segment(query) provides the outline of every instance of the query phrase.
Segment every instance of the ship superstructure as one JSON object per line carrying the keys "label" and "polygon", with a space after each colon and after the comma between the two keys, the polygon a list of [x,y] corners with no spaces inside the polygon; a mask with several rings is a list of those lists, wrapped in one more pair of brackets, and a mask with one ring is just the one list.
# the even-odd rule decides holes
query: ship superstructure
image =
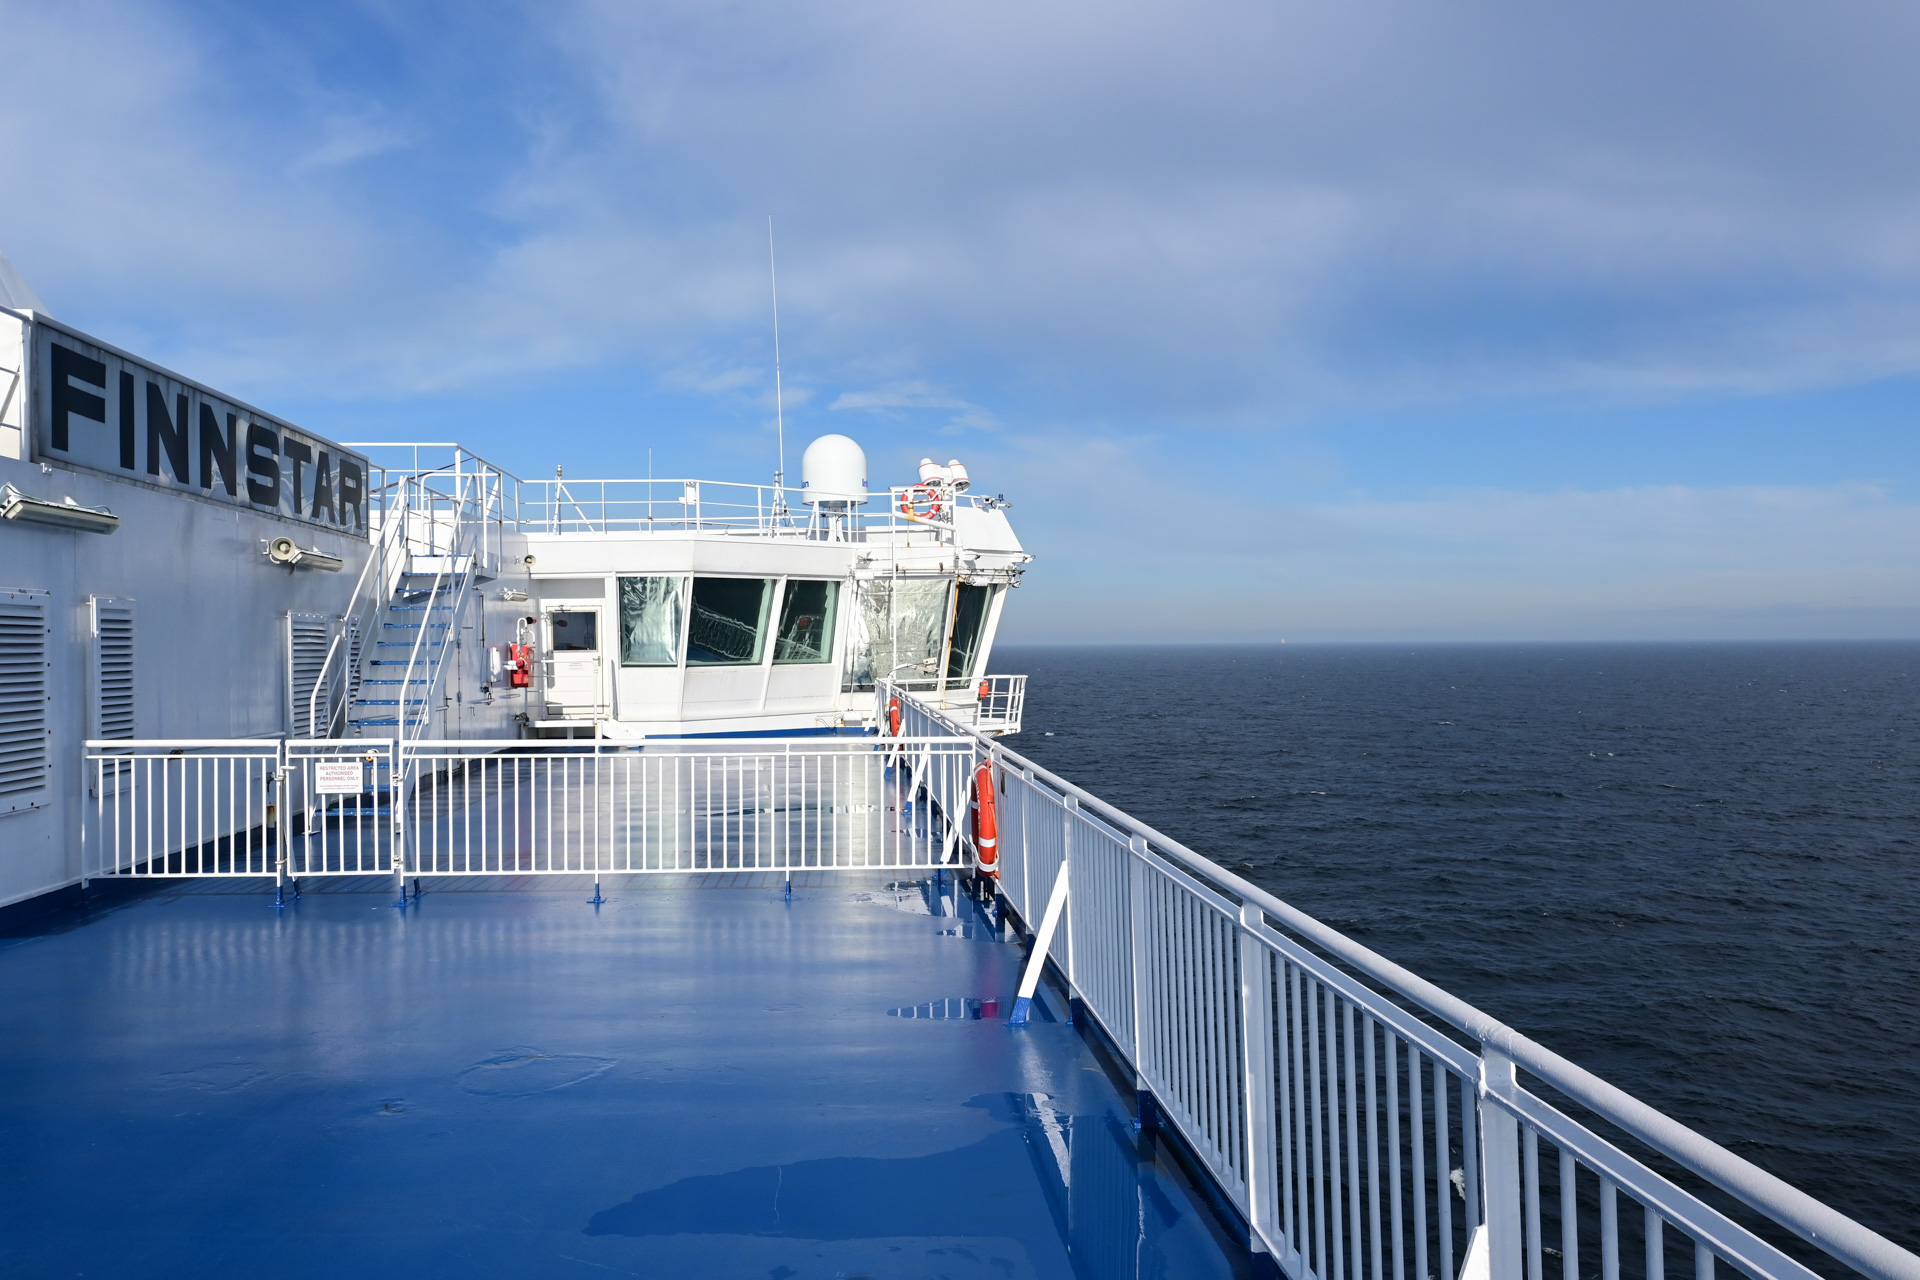
{"label": "ship superstructure", "polygon": [[994,732],[1018,731],[1023,682],[989,673],[987,663],[1007,599],[1030,559],[1012,530],[1004,498],[972,494],[964,466],[923,461],[920,480],[869,493],[864,451],[845,436],[830,435],[808,446],[799,489],[675,479],[520,479],[454,445],[360,444],[373,462],[373,567],[341,615],[346,635],[379,638],[390,656],[361,659],[359,680],[327,685],[326,701],[349,736],[515,730],[531,736],[630,740],[673,735],[838,733],[872,728],[875,681],[894,678]]}

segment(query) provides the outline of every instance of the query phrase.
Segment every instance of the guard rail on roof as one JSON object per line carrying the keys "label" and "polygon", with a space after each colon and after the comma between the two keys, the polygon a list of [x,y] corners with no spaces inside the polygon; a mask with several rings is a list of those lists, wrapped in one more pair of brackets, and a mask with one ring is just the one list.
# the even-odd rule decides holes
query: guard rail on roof
{"label": "guard rail on roof", "polygon": [[738,536],[865,541],[873,533],[946,546],[953,542],[956,507],[991,509],[998,501],[984,496],[942,493],[937,511],[902,503],[912,485],[874,493],[868,506],[837,515],[806,504],[804,489],[677,478],[525,480],[453,443],[356,442],[350,446],[365,451],[376,467],[370,486],[375,512],[403,480],[415,486],[415,522],[431,511],[459,512],[466,522],[524,533],[568,534],[677,533],[708,537]]}

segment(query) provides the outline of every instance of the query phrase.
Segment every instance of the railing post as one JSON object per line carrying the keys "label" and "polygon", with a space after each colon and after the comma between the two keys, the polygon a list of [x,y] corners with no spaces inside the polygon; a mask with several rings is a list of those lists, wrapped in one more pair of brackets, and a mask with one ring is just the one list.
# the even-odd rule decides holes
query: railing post
{"label": "railing post", "polygon": [[390,743],[390,810],[392,821],[392,835],[390,845],[390,860],[399,892],[397,905],[404,906],[406,901],[405,884],[405,834],[407,762],[404,758],[405,726],[401,725],[402,734]]}
{"label": "railing post", "polygon": [[1034,784],[1034,773],[1030,767],[1021,772],[1024,785],[1021,794],[1022,813],[1021,818],[1021,861],[1022,895],[1020,908],[1023,918],[1031,920],[1032,900],[1031,851],[1026,839],[1028,810],[1027,802],[1031,795]]}
{"label": "railing post", "polygon": [[1154,1127],[1153,1108],[1155,1104],[1143,1067],[1147,1033],[1142,1023],[1147,1003],[1143,998],[1145,940],[1148,934],[1146,892],[1150,870],[1147,864],[1147,842],[1144,836],[1132,833],[1129,838],[1128,885],[1130,919],[1129,944],[1132,1010],[1132,1038],[1130,1066],[1135,1076],[1136,1102],[1136,1127],[1147,1131]]}
{"label": "railing post", "polygon": [[1254,904],[1241,904],[1237,940],[1245,1097],[1247,1216],[1254,1238],[1251,1242],[1256,1252],[1273,1252],[1273,1243],[1280,1234],[1276,1216],[1275,1115],[1271,973],[1267,949],[1252,931],[1264,922],[1264,915]]}
{"label": "railing post", "polygon": [[[1077,797],[1069,795],[1065,799],[1063,810],[1062,866],[1064,870],[1072,861],[1075,830],[1080,811],[1080,804]],[[1074,963],[1075,955],[1071,902],[1068,902],[1066,913],[1066,963],[1064,967],[1068,981],[1070,1001],[1077,1000],[1077,976]],[[1069,1015],[1071,1020],[1073,1010],[1070,1003]]]}
{"label": "railing post", "polygon": [[275,844],[275,908],[284,907],[284,888],[288,863],[288,837],[291,823],[289,813],[291,793],[287,743],[283,738],[276,747],[275,777],[277,797]]}
{"label": "railing post", "polygon": [[1512,1094],[1518,1087],[1513,1059],[1485,1042],[1481,1046],[1481,1076],[1478,1093],[1485,1214],[1488,1280],[1524,1280],[1524,1247],[1520,1176],[1519,1126],[1515,1117],[1496,1097],[1500,1093]]}

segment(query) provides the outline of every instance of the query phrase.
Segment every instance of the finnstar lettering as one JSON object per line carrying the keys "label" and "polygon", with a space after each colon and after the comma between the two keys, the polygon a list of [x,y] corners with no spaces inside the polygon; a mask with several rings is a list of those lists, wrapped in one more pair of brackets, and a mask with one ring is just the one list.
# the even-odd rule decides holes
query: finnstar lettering
{"label": "finnstar lettering", "polygon": [[61,331],[43,319],[36,327],[36,360],[46,376],[36,380],[47,389],[36,409],[45,428],[35,434],[42,458],[254,508],[364,537],[368,464],[362,456],[75,333]]}

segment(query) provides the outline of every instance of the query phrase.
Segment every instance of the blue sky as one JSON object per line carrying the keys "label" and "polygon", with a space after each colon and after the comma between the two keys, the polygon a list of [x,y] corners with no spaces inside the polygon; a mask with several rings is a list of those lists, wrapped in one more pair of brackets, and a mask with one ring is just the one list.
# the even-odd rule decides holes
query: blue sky
{"label": "blue sky", "polygon": [[966,459],[981,489],[1006,493],[1037,561],[1005,633],[1020,641],[1920,637],[1920,81],[1910,73],[1920,11],[1891,3],[1425,7],[1362,3],[806,5],[758,3],[0,3],[12,56],[0,112],[0,245],[57,316],[341,438],[459,439],[521,474],[654,474],[762,479],[774,466],[766,217],[778,228],[789,457],[825,430],[863,441],[877,484],[905,479],[922,454]]}

